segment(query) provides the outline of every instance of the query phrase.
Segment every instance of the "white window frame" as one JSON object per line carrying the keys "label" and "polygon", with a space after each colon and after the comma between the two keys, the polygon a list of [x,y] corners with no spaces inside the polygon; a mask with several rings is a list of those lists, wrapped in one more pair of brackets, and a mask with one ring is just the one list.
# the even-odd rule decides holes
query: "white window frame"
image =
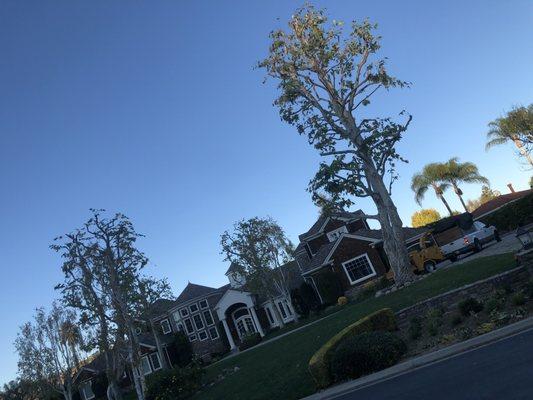
{"label": "white window frame", "polygon": [[190,335],[188,337],[190,342],[193,342],[197,340],[197,335],[195,334]]}
{"label": "white window frame", "polygon": [[[195,325],[193,320],[191,319],[193,318],[187,318],[183,320],[184,328],[185,328],[185,332],[190,335],[195,333]],[[189,321],[191,325],[191,330],[189,330],[187,325],[186,321]]]}
{"label": "white window frame", "polygon": [[187,307],[183,307],[185,308],[180,309],[180,315],[183,317],[188,317],[189,315],[189,311]]}
{"label": "white window frame", "polygon": [[[142,357],[141,358],[141,372],[142,372],[145,377],[153,372],[151,363],[148,357],[149,356],[144,356]],[[144,371],[143,362],[146,361],[147,365],[149,368],[149,372],[146,372]]]}
{"label": "white window frame", "polygon": [[[216,326],[213,326],[208,329],[209,335],[212,341],[213,340],[218,339],[220,337],[217,329]],[[213,329],[216,334],[216,336],[213,336],[211,332],[212,332]]]}
{"label": "white window frame", "polygon": [[[160,357],[158,352],[156,352],[149,355],[149,356],[152,367],[152,370],[155,371],[162,369],[162,365]],[[153,357],[155,356],[156,357],[159,364],[159,367],[157,368],[156,369],[153,361]]]}
{"label": "white window frame", "polygon": [[[168,334],[172,332],[172,328],[169,319],[165,319],[161,321],[160,320],[160,324],[162,329],[163,334]],[[168,328],[166,329],[165,330],[165,325]]]}
{"label": "white window frame", "polygon": [[[96,397],[94,392],[92,389],[92,381],[90,380],[85,382],[80,385],[80,390],[83,395],[83,400],[90,400],[95,398]],[[85,387],[88,386],[89,386],[90,389],[92,394],[92,397],[87,397],[85,391]]]}
{"label": "white window frame", "polygon": [[275,318],[274,317],[273,312],[270,306],[268,305],[264,307],[266,316],[267,316],[267,320],[269,321],[270,326],[272,326],[276,324]]}
{"label": "white window frame", "polygon": [[[195,314],[192,318],[192,320],[197,331],[204,329],[206,324],[205,323],[202,318],[201,314]],[[198,317],[202,325],[202,326],[199,327],[195,318]]]}
{"label": "white window frame", "polygon": [[[204,310],[209,308],[209,303],[208,305],[207,299],[202,299],[199,303],[200,309]],[[205,307],[201,304],[205,303]]]}
{"label": "white window frame", "polygon": [[[211,310],[205,310],[202,312],[203,318],[203,319],[205,322],[206,326],[213,326],[215,323],[213,316],[213,313],[212,315]],[[205,317],[205,313],[208,313],[210,316],[212,322],[209,324],[207,323],[207,319]]]}
{"label": "white window frame", "polygon": [[[367,253],[363,254],[355,257],[342,263],[343,268],[348,279],[351,285],[354,285],[358,283],[369,279],[377,275],[374,267]],[[362,258],[365,257],[369,264],[372,271],[372,273],[371,274],[353,281],[350,276],[349,272],[346,265],[358,259]]]}
{"label": "white window frame", "polygon": [[[203,330],[198,332],[198,338],[200,341],[204,341],[208,339],[209,337],[209,335],[207,331],[205,330]],[[205,338],[200,337],[202,336],[200,335],[205,334]]]}
{"label": "white window frame", "polygon": [[343,234],[348,232],[346,225],[344,225],[327,233],[327,237],[330,242],[334,242],[335,241]]}
{"label": "white window frame", "polygon": [[[189,305],[189,310],[191,314],[197,313],[199,311],[199,307],[197,303],[192,303],[194,304]],[[194,312],[192,307],[196,307],[196,309]]]}

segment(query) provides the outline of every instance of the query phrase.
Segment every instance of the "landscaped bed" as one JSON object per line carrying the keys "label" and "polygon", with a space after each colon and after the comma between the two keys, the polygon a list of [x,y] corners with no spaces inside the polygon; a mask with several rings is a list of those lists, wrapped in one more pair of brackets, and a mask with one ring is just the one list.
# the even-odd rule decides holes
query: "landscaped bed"
{"label": "landscaped bed", "polygon": [[[308,362],[315,352],[328,340],[348,325],[373,312],[386,307],[398,311],[421,301],[459,287],[511,269],[515,267],[514,259],[511,253],[473,260],[461,265],[437,272],[406,288],[377,298],[372,298],[356,304],[349,304],[339,312],[324,320],[285,337],[216,364],[207,368],[206,382],[216,382],[213,386],[208,385],[193,398],[198,399],[219,399],[226,398],[247,400],[279,398],[288,399],[296,399],[315,393],[315,385],[308,371]],[[217,377],[225,370],[234,369],[238,367],[237,371],[223,379],[217,381]]]}

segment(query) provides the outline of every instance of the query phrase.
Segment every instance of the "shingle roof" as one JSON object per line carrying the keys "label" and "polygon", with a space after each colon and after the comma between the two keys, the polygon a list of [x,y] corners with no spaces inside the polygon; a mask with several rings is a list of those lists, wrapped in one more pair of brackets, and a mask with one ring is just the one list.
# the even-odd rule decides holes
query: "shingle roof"
{"label": "shingle roof", "polygon": [[163,314],[170,309],[175,305],[175,301],[168,299],[158,299],[152,303],[148,309],[143,315],[146,318],[153,318]]}
{"label": "shingle roof", "polygon": [[308,231],[300,235],[299,236],[300,241],[305,241],[305,239],[310,237],[320,232],[321,228],[328,218],[337,219],[345,219],[349,220],[353,219],[357,219],[363,216],[365,214],[360,210],[353,212],[335,212],[329,215],[321,215],[319,218],[312,226]]}
{"label": "shingle roof", "polygon": [[475,219],[492,212],[510,202],[518,200],[532,193],[533,193],[533,189],[532,189],[511,193],[499,196],[483,204],[471,213]]}
{"label": "shingle roof", "polygon": [[304,269],[303,272],[306,272],[322,266],[326,258],[332,249],[335,245],[336,241],[334,242],[330,242],[320,247],[318,251],[312,258],[309,263],[302,267]]}
{"label": "shingle roof", "polygon": [[203,296],[218,290],[215,288],[194,284],[189,282],[185,288],[177,298],[174,304],[177,304],[191,300],[197,297]]}

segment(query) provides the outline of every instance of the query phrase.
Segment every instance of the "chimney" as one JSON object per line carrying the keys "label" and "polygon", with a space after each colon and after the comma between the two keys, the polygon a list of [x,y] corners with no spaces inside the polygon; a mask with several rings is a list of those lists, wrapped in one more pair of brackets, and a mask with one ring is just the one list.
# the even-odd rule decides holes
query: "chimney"
{"label": "chimney", "polygon": [[515,193],[515,191],[513,187],[512,183],[508,183],[507,185],[511,193]]}

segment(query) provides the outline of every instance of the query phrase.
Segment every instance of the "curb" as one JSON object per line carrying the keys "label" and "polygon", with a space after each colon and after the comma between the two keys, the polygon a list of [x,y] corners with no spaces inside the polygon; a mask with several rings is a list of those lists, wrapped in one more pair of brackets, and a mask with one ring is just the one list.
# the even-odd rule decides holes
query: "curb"
{"label": "curb", "polygon": [[353,381],[347,382],[321,392],[316,393],[300,400],[333,399],[337,397],[364,387],[370,386],[396,377],[412,371],[447,359],[510,337],[533,328],[533,316],[523,320],[490,332],[444,348],[436,351],[413,358],[381,371],[363,377]]}

